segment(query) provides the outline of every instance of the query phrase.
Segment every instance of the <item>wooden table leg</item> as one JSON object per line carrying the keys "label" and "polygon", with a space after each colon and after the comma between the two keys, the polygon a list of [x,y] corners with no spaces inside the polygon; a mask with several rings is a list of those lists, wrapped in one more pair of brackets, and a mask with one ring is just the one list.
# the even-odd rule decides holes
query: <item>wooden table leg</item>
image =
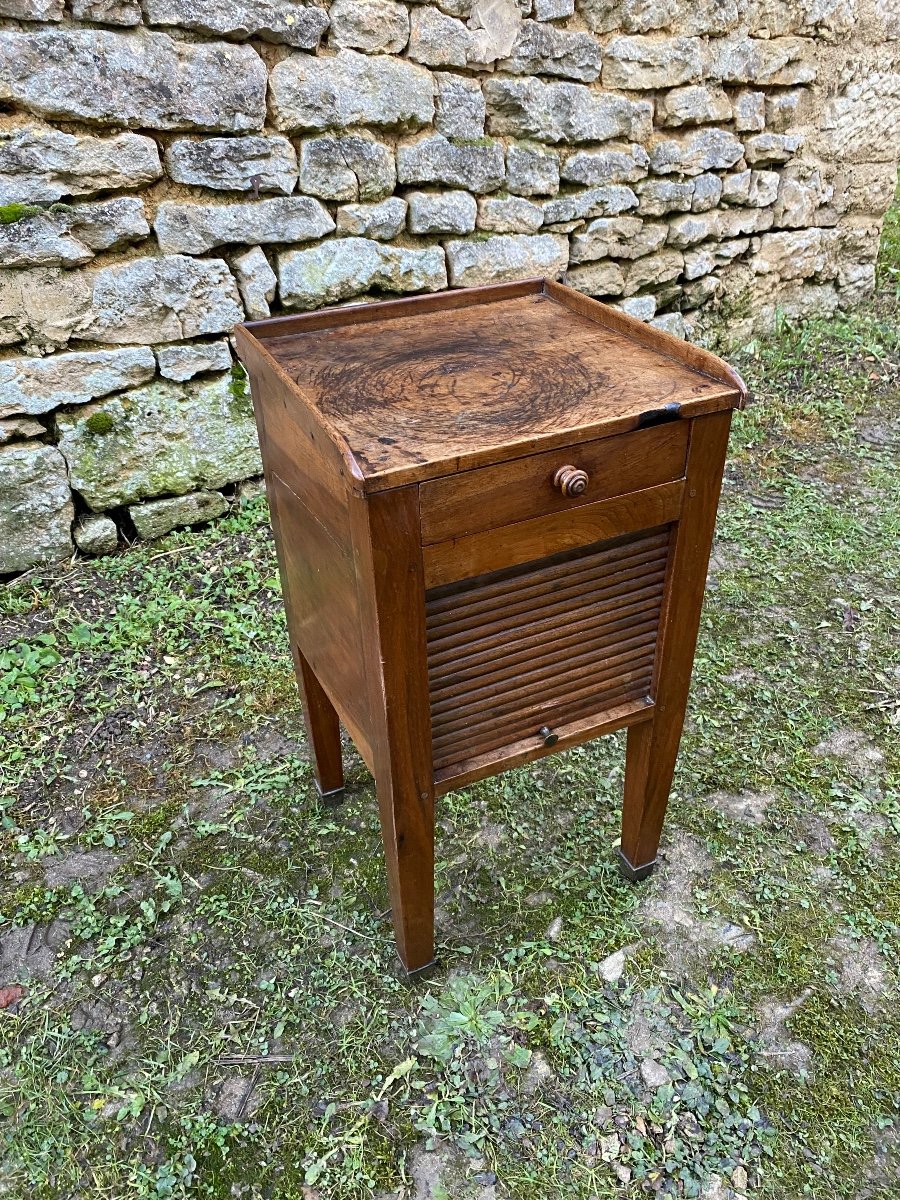
{"label": "wooden table leg", "polygon": [[653,871],[670,791],[686,709],[723,468],[732,414],[728,411],[697,418],[692,423],[686,471],[685,501],[670,553],[667,594],[660,624],[660,638],[655,669],[654,712],[652,719],[628,730],[620,864],[624,876],[636,882]]}
{"label": "wooden table leg", "polygon": [[301,693],[305,724],[313,760],[316,786],[320,799],[327,805],[336,805],[344,798],[344,776],[341,749],[339,717],[337,713],[306,659],[296,647],[294,653],[295,666]]}
{"label": "wooden table leg", "polygon": [[360,556],[360,571],[370,578],[374,607],[367,613],[373,691],[372,710],[377,716],[372,748],[392,915],[398,951],[407,978],[423,977],[434,967],[434,793],[425,622],[425,599],[417,487],[406,487],[371,496],[363,512],[366,528],[357,530],[354,543]]}

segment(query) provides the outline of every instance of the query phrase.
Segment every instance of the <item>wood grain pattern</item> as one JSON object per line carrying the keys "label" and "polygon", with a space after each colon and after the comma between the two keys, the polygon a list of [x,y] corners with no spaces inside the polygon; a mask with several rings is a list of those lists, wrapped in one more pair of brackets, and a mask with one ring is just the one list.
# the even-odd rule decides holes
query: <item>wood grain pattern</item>
{"label": "wood grain pattern", "polygon": [[684,720],[731,419],[730,411],[694,420],[689,445],[684,513],[675,530],[654,681],[655,711],[653,721],[629,732],[622,825],[622,855],[637,873],[655,861]]}
{"label": "wood grain pattern", "polygon": [[469,784],[515,767],[523,765],[624,728],[629,728],[651,720],[653,713],[652,701],[641,699],[616,705],[598,718],[594,716],[560,725],[555,729],[559,740],[551,747],[538,743],[531,737],[505,746],[499,751],[490,752],[469,759],[462,765],[453,765],[436,770],[436,795],[440,796]]}
{"label": "wood grain pattern", "polygon": [[313,406],[351,449],[369,492],[454,473],[465,468],[635,429],[644,410],[678,402],[685,417],[741,403],[741,385],[719,360],[696,347],[677,357],[664,336],[648,338],[643,324],[626,315],[606,309],[593,300],[583,312],[582,297],[568,289],[533,281],[486,293],[481,289],[337,310],[252,326],[245,339],[260,334],[262,347],[292,380],[304,404]]}
{"label": "wood grain pattern", "polygon": [[663,525],[679,518],[684,484],[679,481],[632,493],[512,525],[471,535],[455,540],[426,546],[424,551],[426,587],[430,588],[539,559],[624,534]]}
{"label": "wood grain pattern", "polygon": [[400,958],[408,972],[419,971],[432,962],[434,947],[434,793],[425,640],[425,609],[417,489],[408,487],[380,495],[355,506],[351,515],[361,590],[373,738],[374,769],[395,934]]}
{"label": "wood grain pattern", "polygon": [[[454,587],[431,590],[426,597],[427,633],[432,740],[435,767],[439,773],[452,766],[464,769],[467,761],[531,738],[541,741],[537,730],[595,717],[620,704],[649,698],[669,546],[669,533],[664,529],[593,546],[496,575],[483,576]],[[629,568],[629,578],[623,582],[623,569]],[[567,572],[576,584],[568,587]]]}
{"label": "wood grain pattern", "polygon": [[[572,511],[580,506],[625,493],[638,491],[680,478],[684,472],[689,423],[681,421],[612,438],[596,440],[425,482],[420,486],[423,542],[434,543],[552,513]],[[567,457],[588,475],[587,487],[576,496],[565,496],[555,484],[555,475]]]}

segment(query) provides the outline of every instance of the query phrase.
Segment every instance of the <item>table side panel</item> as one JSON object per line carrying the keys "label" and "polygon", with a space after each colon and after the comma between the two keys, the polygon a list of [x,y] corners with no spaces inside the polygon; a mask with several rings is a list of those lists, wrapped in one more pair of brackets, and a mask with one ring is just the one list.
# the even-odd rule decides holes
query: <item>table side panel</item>
{"label": "table side panel", "polygon": [[316,414],[298,402],[289,383],[270,367],[264,357],[251,351],[247,359],[289,632],[294,647],[302,652],[367,763],[372,763],[358,592],[350,516],[351,488],[343,456],[316,420]]}

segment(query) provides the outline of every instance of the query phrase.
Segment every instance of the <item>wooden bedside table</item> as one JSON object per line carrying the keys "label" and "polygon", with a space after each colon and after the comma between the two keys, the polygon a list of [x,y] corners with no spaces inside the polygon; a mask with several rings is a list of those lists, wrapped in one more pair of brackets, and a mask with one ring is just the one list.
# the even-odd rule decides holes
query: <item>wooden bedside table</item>
{"label": "wooden bedside table", "polygon": [[741,379],[720,359],[554,282],[534,280],[265,320],[236,329],[239,350],[250,376],[293,653],[320,795],[335,800],[344,786],[338,723],[342,721],[376,780],[394,926],[401,961],[410,976],[433,963],[434,798],[454,788],[626,726],[628,733],[620,861],[628,879],[643,879],[653,868],[681,734],[732,411],[747,394]]}

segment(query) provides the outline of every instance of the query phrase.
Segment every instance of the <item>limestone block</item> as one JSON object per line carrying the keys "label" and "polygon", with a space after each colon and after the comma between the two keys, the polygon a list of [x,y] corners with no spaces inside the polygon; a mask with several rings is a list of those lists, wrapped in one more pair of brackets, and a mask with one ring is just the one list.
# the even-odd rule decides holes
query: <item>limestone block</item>
{"label": "limestone block", "polygon": [[231,370],[232,364],[230,348],[227,339],[210,342],[183,343],[157,347],[155,352],[160,374],[164,378],[180,382],[184,382],[204,372]]}
{"label": "limestone block", "polygon": [[368,55],[352,50],[342,50],[330,57],[292,55],[274,66],[269,79],[272,120],[277,129],[288,132],[370,125],[386,127],[417,128],[430,124],[434,115],[433,83],[429,72],[413,63],[382,55]]}
{"label": "limestone block", "polygon": [[761,133],[747,138],[745,145],[745,156],[748,163],[758,166],[766,164],[787,162],[797,151],[803,143],[802,135],[798,134]]}
{"label": "limestone block", "polygon": [[694,193],[694,181],[678,181],[659,179],[649,179],[638,185],[636,189],[639,197],[639,212],[644,216],[658,216],[675,211],[689,211]]}
{"label": "limestone block", "polygon": [[26,417],[18,417],[0,421],[0,446],[16,441],[21,441],[43,437],[46,431],[40,422]]}
{"label": "limestone block", "polygon": [[515,74],[542,74],[559,76],[589,83],[597,79],[601,70],[601,54],[599,44],[590,34],[565,30],[536,21],[524,21],[509,58],[498,64],[499,69]]}
{"label": "limestone block", "polygon": [[566,274],[566,283],[575,289],[591,296],[620,296],[625,286],[625,278],[621,266],[614,262],[593,262],[588,264],[571,267]]}
{"label": "limestone block", "polygon": [[368,52],[400,53],[406,46],[410,32],[410,17],[406,6],[394,0],[334,0],[329,11],[331,26],[328,43],[338,47],[353,48]]}
{"label": "limestone block", "polygon": [[805,89],[795,89],[771,93],[765,97],[765,124],[771,132],[784,132],[796,125],[803,119],[804,111],[808,104],[809,91]]}
{"label": "limestone block", "polygon": [[505,176],[504,150],[501,143],[487,139],[475,144],[455,144],[441,134],[430,134],[416,140],[400,142],[397,147],[397,178],[400,183],[411,184],[435,183],[464,188],[478,194],[494,191],[503,184]]}
{"label": "limestone block", "polygon": [[71,527],[74,511],[64,458],[55,447],[33,442],[23,442],[0,446],[0,574],[22,571],[34,566],[56,562],[72,554]]}
{"label": "limestone block", "polygon": [[625,294],[630,296],[644,288],[660,284],[677,279],[682,272],[684,259],[680,251],[673,249],[665,249],[656,253],[638,258],[629,264],[626,275]]}
{"label": "limestone block", "polygon": [[694,189],[691,202],[691,211],[695,213],[703,213],[715,208],[719,204],[722,193],[722,181],[718,176],[711,174],[703,174],[694,180]]}
{"label": "limestone block", "polygon": [[302,195],[244,202],[212,204],[172,201],[164,201],[158,206],[154,227],[160,248],[165,253],[201,254],[213,248],[227,243],[256,244],[275,242],[296,242],[314,240],[332,231],[336,226],[329,213],[317,200]]}
{"label": "limestone block", "polygon": [[219,190],[291,193],[297,183],[298,171],[296,152],[288,139],[281,136],[249,136],[226,138],[215,137],[199,139],[177,138],[167,147],[165,154],[166,172],[175,182]]}
{"label": "limestone block", "polygon": [[761,208],[774,204],[779,192],[779,186],[780,178],[777,172],[753,170],[751,174],[750,186],[746,202],[749,206]]}
{"label": "limestone block", "polygon": [[650,321],[656,312],[656,300],[653,295],[637,296],[623,300],[616,307],[642,321]]}
{"label": "limestone block", "polygon": [[385,241],[392,240],[400,233],[406,223],[407,201],[399,197],[391,197],[377,203],[350,204],[340,207],[337,212],[337,232]]}
{"label": "limestone block", "polygon": [[769,203],[775,203],[774,223],[783,228],[796,228],[816,224],[816,211],[831,201],[834,188],[823,180],[821,169],[813,164],[798,163],[787,166],[780,176],[773,172],[760,172],[775,177],[769,181]]}
{"label": "limestone block", "polygon": [[77,20],[124,26],[133,26],[141,23],[142,13],[138,0],[72,0],[71,7],[73,17]]}
{"label": "limestone block", "polygon": [[772,208],[734,207],[721,210],[719,215],[720,233],[723,240],[737,238],[747,234],[763,232],[771,227],[774,221]]}
{"label": "limestone block", "polygon": [[649,157],[643,147],[634,144],[630,145],[610,145],[598,150],[578,150],[566,157],[561,168],[561,176],[568,181],[591,185],[637,182],[646,176],[649,168]]}
{"label": "limestone block", "polygon": [[580,0],[579,9],[589,29],[596,33],[608,33],[621,30],[626,33],[646,33],[652,30],[669,27],[678,9],[677,0]]}
{"label": "limestone block", "polygon": [[566,18],[574,14],[575,10],[575,0],[534,0],[533,9],[533,15],[537,21],[549,21]]}
{"label": "limestone block", "polygon": [[185,495],[144,502],[128,507],[128,514],[140,539],[151,540],[160,537],[176,528],[208,522],[228,510],[228,502],[219,491],[201,491]]}
{"label": "limestone block", "polygon": [[819,273],[825,265],[822,231],[817,228],[793,231],[766,233],[761,237],[759,248],[752,260],[752,265],[757,274],[774,274],[783,280],[808,278]]}
{"label": "limestone block", "polygon": [[756,132],[761,131],[765,128],[766,120],[766,97],[764,93],[746,89],[738,92],[734,99],[734,119],[735,129],[739,132]]}
{"label": "limestone block", "polygon": [[832,40],[836,34],[848,32],[853,26],[856,16],[854,0],[752,0],[746,7],[746,18],[753,36],[776,37],[798,32],[817,35],[826,40]]}
{"label": "limestone block", "polygon": [[299,181],[301,190],[324,199],[339,201],[379,200],[391,194],[396,183],[396,174],[393,151],[390,147],[366,133],[328,134],[302,140],[300,151]]}
{"label": "limestone block", "polygon": [[649,223],[630,215],[611,218],[600,218],[591,222],[583,233],[576,233],[571,237],[570,262],[578,263],[608,258],[632,259],[653,253],[665,244],[669,228],[663,223]]}
{"label": "limestone block", "polygon": [[411,233],[420,235],[453,233],[462,234],[474,231],[477,213],[477,204],[475,198],[467,192],[459,190],[433,193],[414,191],[407,194],[408,214],[408,228]]}
{"label": "limestone block", "polygon": [[900,72],[894,62],[886,57],[871,69],[860,65],[842,93],[825,103],[818,119],[813,149],[821,158],[849,163],[896,162],[896,148],[900,142]]}
{"label": "limestone block", "polygon": [[234,35],[245,38],[255,36],[270,42],[285,43],[293,47],[310,50],[318,46],[321,36],[328,25],[328,15],[324,8],[314,4],[299,4],[291,0],[141,0],[148,23],[153,25],[178,26],[209,35]]}
{"label": "limestone block", "polygon": [[42,29],[32,32],[0,31],[0,97],[39,115],[146,129],[246,131],[261,128],[265,117],[266,67],[252,47],[220,42],[192,43],[174,40],[165,34],[145,31],[130,33],[96,29]]}
{"label": "limestone block", "polygon": [[727,241],[711,242],[684,252],[684,278],[689,281],[702,277],[746,252],[751,244],[748,238]]}
{"label": "limestone block", "polygon": [[410,13],[410,33],[408,55],[413,60],[429,66],[443,66],[466,67],[477,52],[471,32],[462,21],[448,15],[433,7],[417,6]]}
{"label": "limestone block", "polygon": [[475,140],[482,138],[484,134],[486,108],[483,94],[478,80],[448,72],[434,72],[434,80],[437,88],[434,124],[436,131],[448,138]]}
{"label": "limestone block", "polygon": [[488,111],[488,128],[493,133],[536,139],[550,143],[604,141],[619,137],[640,142],[647,141],[651,131],[652,104],[645,100],[632,101],[626,97],[595,91],[579,83],[544,83],[535,78],[489,78],[483,84]]}
{"label": "limestone block", "polygon": [[673,218],[669,224],[668,243],[678,248],[684,248],[717,237],[719,233],[719,218],[717,212],[708,212],[701,214],[685,214]]}
{"label": "limestone block", "polygon": [[154,181],[163,174],[156,142],[151,138],[129,132],[107,137],[71,134],[47,127],[25,126],[0,134],[0,204],[17,203],[54,202],[65,196],[82,197],[106,190],[140,187]]}
{"label": "limestone block", "polygon": [[200,488],[215,488],[262,472],[251,401],[231,388],[231,373],[211,382],[184,384],[157,382],[57,416],[60,449],[68,464],[70,482],[95,512],[148,498],[188,492]]}
{"label": "limestone block", "polygon": [[277,278],[260,246],[256,246],[244,252],[236,255],[231,259],[231,267],[239,289],[246,315],[251,320],[266,319],[270,314],[270,305],[274,299],[277,287]]}
{"label": "limestone block", "polygon": [[745,0],[691,0],[690,4],[682,2],[677,5],[677,13],[671,27],[673,32],[691,36],[721,36],[732,32],[738,28],[744,16]]}
{"label": "limestone block", "polygon": [[724,175],[722,179],[723,188],[721,200],[724,204],[735,205],[743,205],[747,204],[750,192],[751,180],[751,172],[748,168],[744,170]]}
{"label": "limestone block", "polygon": [[532,235],[496,235],[480,241],[449,241],[446,246],[451,287],[477,286],[482,284],[510,282],[520,279],[539,276],[558,278],[564,273],[568,264],[568,240],[563,236],[548,234]]}
{"label": "limestone block", "polygon": [[146,219],[143,201],[136,197],[122,197],[114,199],[71,206],[60,206],[56,211],[46,210],[0,226],[0,267],[56,266],[73,266],[82,264],[93,258],[96,250],[115,249],[148,236],[151,231]]}
{"label": "limestone block", "polygon": [[85,313],[72,333],[73,338],[119,344],[134,342],[164,342],[228,331],[244,317],[235,282],[224,262],[218,259],[197,259],[174,254],[133,259],[85,272],[80,280],[87,289]]}
{"label": "limestone block", "polygon": [[710,74],[724,82],[786,87],[812,82],[816,77],[815,44],[812,40],[794,37],[782,37],[763,40],[740,35],[724,39],[715,46],[715,56],[710,66]]}
{"label": "limestone block", "polygon": [[689,176],[712,170],[725,170],[732,166],[742,157],[744,150],[742,143],[732,134],[723,130],[702,128],[689,133],[668,135],[656,141],[650,150],[651,169],[658,174],[678,173]]}
{"label": "limestone block", "polygon": [[62,19],[64,12],[64,6],[62,0],[0,0],[0,17],[10,18],[15,20],[41,22],[48,21],[58,21]]}
{"label": "limestone block", "polygon": [[137,346],[128,348],[64,353],[43,357],[16,358],[0,360],[0,418],[22,413],[32,415],[48,412],[62,405],[81,405],[114,392],[134,387],[152,379],[157,368],[152,351],[147,347]]}
{"label": "limestone block", "polygon": [[559,158],[556,152],[548,150],[538,145],[510,144],[507,151],[507,189],[512,193],[525,196],[538,195],[555,195],[559,189],[560,177]]}
{"label": "limestone block", "polygon": [[604,185],[548,200],[543,201],[544,225],[553,225],[593,217],[615,215],[636,207],[638,202],[636,194],[629,187],[622,185]]}
{"label": "limestone block", "polygon": [[702,39],[681,37],[664,39],[638,35],[615,37],[605,48],[602,73],[602,81],[605,88],[638,89],[670,88],[699,81],[708,73],[709,53]]}
{"label": "limestone block", "polygon": [[77,523],[73,532],[76,545],[83,554],[90,556],[99,556],[113,553],[118,547],[118,530],[114,521],[105,515],[86,515]]}
{"label": "limestone block", "polygon": [[513,196],[505,199],[483,198],[478,201],[477,228],[496,233],[535,233],[543,224],[543,210],[541,206],[523,197]]}
{"label": "limestone block", "polygon": [[896,176],[892,163],[873,163],[853,166],[850,170],[845,192],[845,198],[848,211],[869,214],[879,217],[883,216],[891,205],[896,185]]}
{"label": "limestone block", "polygon": [[680,312],[670,312],[654,318],[649,322],[651,326],[677,338],[684,339],[686,335],[684,319]]}
{"label": "limestone block", "polygon": [[279,255],[278,266],[281,300],[288,307],[312,309],[363,294],[372,288],[393,292],[435,291],[448,286],[444,253],[440,246],[417,249],[407,249],[382,244],[372,239],[351,237],[326,241],[315,248],[285,251]]}
{"label": "limestone block", "polygon": [[[475,31],[477,50],[475,62],[486,65],[508,56],[512,50],[522,23],[523,11],[529,8],[528,0],[472,0],[469,27]],[[439,0],[443,7],[447,7],[445,0]]]}
{"label": "limestone block", "polygon": [[721,88],[701,85],[689,85],[671,90],[659,97],[656,107],[656,124],[662,127],[669,127],[731,121],[732,105],[727,95]]}
{"label": "limestone block", "polygon": [[77,270],[64,272],[59,268],[0,270],[0,345],[6,346],[25,342],[26,353],[46,353],[66,343],[78,321],[85,317],[90,301],[90,289],[82,273]]}

